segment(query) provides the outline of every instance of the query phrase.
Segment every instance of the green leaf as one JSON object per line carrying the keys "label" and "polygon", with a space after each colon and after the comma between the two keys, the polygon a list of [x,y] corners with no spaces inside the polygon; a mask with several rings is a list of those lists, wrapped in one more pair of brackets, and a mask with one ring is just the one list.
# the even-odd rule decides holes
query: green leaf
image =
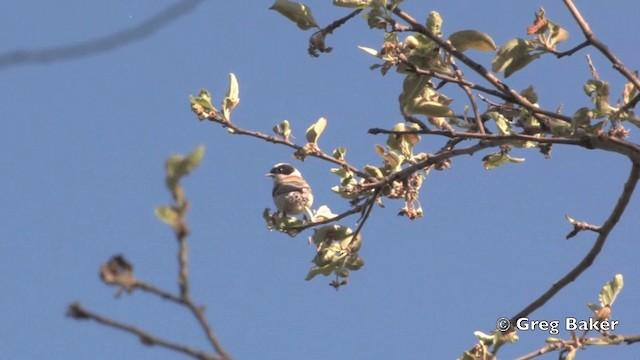
{"label": "green leaf", "polygon": [[448,39],[457,50],[462,52],[468,49],[473,49],[483,51],[494,51],[498,49],[493,39],[488,34],[474,30],[463,30],[451,34]]}
{"label": "green leaf", "polygon": [[600,305],[603,307],[607,306],[611,306],[614,302],[617,296],[620,292],[624,284],[623,281],[623,274],[616,274],[613,279],[604,286],[600,292],[599,297]]}
{"label": "green leaf", "polygon": [[508,156],[508,158],[509,162],[514,163],[522,163],[527,159],[523,158],[519,158]]}
{"label": "green leaf", "polygon": [[529,85],[526,89],[522,90],[520,94],[528,100],[531,104],[535,104],[538,102],[538,98],[537,94],[533,85]]}
{"label": "green leaf", "polygon": [[226,97],[230,98],[230,99],[239,101],[239,90],[238,83],[236,77],[234,73],[230,73],[229,76],[229,87],[227,92]]}
{"label": "green leaf", "polygon": [[507,119],[504,115],[500,113],[495,111],[492,111],[485,114],[494,120],[499,131],[500,135],[507,135],[511,134],[511,129],[509,125],[509,121]]}
{"label": "green leaf", "polygon": [[332,213],[329,207],[325,205],[321,205],[318,209],[314,211],[314,220],[318,221],[327,219],[326,220],[334,218],[338,215],[333,213]]}
{"label": "green leaf", "polygon": [[301,30],[307,30],[313,28],[319,28],[313,16],[310,8],[304,4],[286,0],[276,0],[270,9],[278,12],[292,21],[296,23]]}
{"label": "green leaf", "polygon": [[290,124],[288,120],[284,120],[282,123],[278,124],[273,127],[273,132],[278,135],[281,135],[284,139],[288,139],[291,135],[291,129]]}
{"label": "green leaf", "polygon": [[213,105],[212,104],[212,97],[210,93],[208,91],[204,89],[200,89],[199,96],[195,97],[191,95],[190,97],[190,101],[191,105],[195,105],[196,104],[201,106],[207,110],[211,111],[215,109]]}
{"label": "green leaf", "polygon": [[358,46],[359,49],[372,56],[376,57],[380,57],[378,51],[374,49],[362,46]]}
{"label": "green leaf", "polygon": [[550,36],[549,39],[550,45],[555,46],[555,45],[565,41],[569,38],[569,32],[560,26],[548,20],[548,28],[550,32]]}
{"label": "green leaf", "polygon": [[168,178],[174,179],[178,179],[189,174],[192,171],[199,166],[204,155],[205,149],[205,145],[200,145],[186,156],[180,155],[178,154],[170,156],[165,165],[165,168]]}
{"label": "green leaf", "polygon": [[363,8],[370,7],[374,1],[372,0],[333,0],[333,5],[336,6],[350,8]]}
{"label": "green leaf", "polygon": [[237,106],[240,100],[239,95],[239,88],[238,83],[236,77],[233,73],[230,73],[230,77],[228,90],[222,104],[222,108],[225,119],[230,120],[230,114],[233,109]]}
{"label": "green leaf", "polygon": [[509,158],[508,155],[501,152],[490,154],[489,154],[482,159],[484,168],[487,170],[491,170],[505,164],[509,162]]}
{"label": "green leaf", "polygon": [[358,270],[363,267],[365,263],[363,258],[358,255],[351,255],[348,259],[345,265],[346,268],[353,271]]}
{"label": "green leaf", "polygon": [[500,72],[504,71],[505,75],[505,78],[517,71],[523,68],[532,61],[539,58],[540,54],[534,55],[530,54],[529,51],[534,49],[530,42],[519,38],[517,38],[509,41],[499,49],[492,62],[492,70],[495,72]]}
{"label": "green leaf", "polygon": [[326,126],[327,120],[323,117],[322,117],[318,119],[316,123],[312,124],[306,131],[306,138],[309,143],[312,143],[317,144],[317,141],[320,136],[324,130]]}
{"label": "green leaf", "polygon": [[563,359],[564,360],[574,360],[577,352],[577,348],[573,347],[569,347],[569,350],[565,355]]}
{"label": "green leaf", "polygon": [[437,36],[441,36],[442,34],[442,25],[443,21],[441,15],[436,11],[431,11],[427,19],[427,29],[431,32]]}
{"label": "green leaf", "polygon": [[572,118],[571,127],[574,129],[580,127],[589,126],[591,121],[594,117],[593,111],[586,107],[582,107],[575,112]]}
{"label": "green leaf", "polygon": [[377,167],[372,165],[365,165],[364,170],[365,173],[370,176],[374,178],[379,180],[384,178],[384,175],[380,168]]}
{"label": "green leaf", "polygon": [[562,120],[550,118],[549,121],[551,131],[554,137],[561,137],[570,136],[572,132],[572,128],[571,123],[566,122]]}
{"label": "green leaf", "polygon": [[[632,82],[626,82],[623,88],[622,98],[622,102],[623,104],[627,104],[630,100],[638,94],[638,90]],[[637,73],[634,75],[638,76]]]}
{"label": "green leaf", "polygon": [[453,116],[454,114],[452,110],[447,106],[437,102],[433,101],[428,101],[421,97],[415,99],[409,103],[406,110],[411,114],[419,114],[434,117],[440,117]]}
{"label": "green leaf", "polygon": [[173,207],[169,206],[161,206],[154,209],[154,212],[160,221],[172,226],[176,226],[178,218],[179,218],[178,213]]}
{"label": "green leaf", "polygon": [[480,331],[475,331],[473,334],[480,340],[484,342],[493,342],[495,338],[495,335],[491,335],[484,333]]}
{"label": "green leaf", "polygon": [[347,149],[344,147],[337,147],[333,152],[333,157],[338,160],[344,160],[346,156]]}
{"label": "green leaf", "polygon": [[560,342],[564,341],[563,340],[555,337],[547,337],[549,338],[545,339],[545,343],[552,344]]}

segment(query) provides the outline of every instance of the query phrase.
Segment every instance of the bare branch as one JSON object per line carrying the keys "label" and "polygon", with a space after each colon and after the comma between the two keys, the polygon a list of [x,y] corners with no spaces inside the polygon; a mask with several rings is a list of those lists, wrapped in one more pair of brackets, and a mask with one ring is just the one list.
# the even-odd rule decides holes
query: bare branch
{"label": "bare branch", "polygon": [[14,66],[41,63],[49,63],[62,60],[79,58],[110,51],[117,48],[127,45],[151,35],[171,22],[190,12],[205,0],[184,0],[168,7],[146,21],[132,28],[126,30],[122,30],[110,35],[100,38],[68,45],[53,47],[47,49],[37,50],[15,50],[4,54],[0,54],[0,69]]}
{"label": "bare branch", "polygon": [[607,239],[610,232],[617,223],[624,212],[627,206],[640,177],[640,163],[637,162],[632,164],[631,170],[622,192],[616,204],[611,213],[600,229],[599,234],[592,248],[582,260],[570,271],[555,283],[543,294],[511,318],[513,325],[520,318],[525,317],[542,306],[564,287],[573,281],[592,264],[602,249]]}
{"label": "bare branch", "polygon": [[[470,87],[464,84],[458,84],[463,90],[467,96],[471,104],[476,124],[477,130],[480,134],[485,134],[485,130],[477,104],[475,97],[472,93]],[[461,70],[456,66],[455,61],[453,57],[449,57],[449,63],[455,70],[456,77],[461,80],[463,80],[464,76]]]}
{"label": "bare branch", "polygon": [[153,335],[135,326],[114,320],[85,309],[78,303],[74,303],[69,305],[67,312],[67,316],[80,320],[92,320],[103,325],[117,329],[137,336],[143,344],[150,346],[157,345],[192,357],[201,360],[223,360],[224,358],[183,345],[175,343],[170,341]]}
{"label": "bare branch", "polygon": [[638,88],[640,89],[640,79],[627,68],[608,47],[599,40],[592,31],[587,23],[575,5],[574,5],[572,0],[562,0],[565,4],[578,24],[585,36],[587,42],[595,47],[612,63],[613,67]]}
{"label": "bare branch", "polygon": [[[211,112],[207,118],[205,119],[219,124],[230,129],[230,132],[235,135],[243,135],[253,137],[276,144],[280,144],[294,149],[298,151],[303,151],[303,146],[299,146],[287,139],[280,137],[268,135],[260,132],[248,130],[239,127],[233,123],[224,119],[217,112]],[[355,167],[343,160],[337,159],[322,151],[319,150],[305,154],[308,156],[315,157],[338,165],[354,173],[363,178],[369,178],[369,176]]]}
{"label": "bare branch", "polygon": [[594,225],[584,222],[580,221],[576,221],[576,220],[565,214],[565,218],[569,221],[568,222],[574,226],[574,228],[566,237],[567,240],[575,236],[581,231],[586,231],[584,230],[592,231],[598,233],[600,232],[601,226],[598,226]]}
{"label": "bare branch", "polygon": [[364,9],[356,9],[346,16],[333,22],[324,28],[317,31],[311,36],[309,40],[309,44],[308,53],[313,57],[319,57],[319,52],[328,53],[332,51],[332,48],[325,45],[325,39],[327,35],[332,34],[334,30],[343,25],[352,18],[361,12]]}

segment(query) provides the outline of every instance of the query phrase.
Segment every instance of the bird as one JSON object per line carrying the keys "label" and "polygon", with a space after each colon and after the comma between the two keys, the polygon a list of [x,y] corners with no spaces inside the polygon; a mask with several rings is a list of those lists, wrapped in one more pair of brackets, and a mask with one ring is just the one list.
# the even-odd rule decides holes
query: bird
{"label": "bird", "polygon": [[274,203],[279,211],[281,211],[285,216],[290,215],[298,215],[305,212],[313,218],[310,208],[313,203],[313,195],[310,186],[297,169],[288,163],[279,163],[274,165],[272,169],[265,175],[273,179],[273,186],[272,195]]}

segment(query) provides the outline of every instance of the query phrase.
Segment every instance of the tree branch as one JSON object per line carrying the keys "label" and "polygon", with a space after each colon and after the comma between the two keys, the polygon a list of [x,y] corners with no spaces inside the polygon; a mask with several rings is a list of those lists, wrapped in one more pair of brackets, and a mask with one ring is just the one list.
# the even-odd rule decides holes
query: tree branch
{"label": "tree branch", "polygon": [[[640,335],[625,336],[623,335],[613,335],[606,337],[582,338],[577,345],[575,340],[556,341],[536,350],[517,358],[516,360],[529,360],[553,351],[562,351],[568,347],[568,346],[585,348],[589,346],[599,345],[602,346],[618,345],[624,343],[630,345],[640,340]],[[602,344],[603,339],[611,342]]]}
{"label": "tree branch", "polygon": [[590,267],[602,249],[611,231],[623,214],[627,206],[640,177],[640,163],[633,163],[629,175],[622,192],[615,206],[607,219],[599,230],[599,234],[593,246],[581,262],[555,283],[544,293],[511,318],[511,323],[514,324],[519,319],[527,316],[542,306],[564,287],[573,281],[583,272]]}
{"label": "tree branch", "polygon": [[[516,91],[510,88],[496,77],[493,73],[489,71],[482,65],[474,61],[461,52],[454,48],[449,42],[434,34],[408,14],[398,7],[392,9],[389,5],[389,10],[409,24],[413,31],[423,34],[445,51],[466,65],[490,83],[495,88],[512,99],[512,102],[517,103],[529,111],[539,122],[544,122],[540,115],[542,112],[525,98]],[[557,114],[552,113],[552,117],[564,120]]]}
{"label": "tree branch", "polygon": [[592,31],[587,23],[575,5],[574,5],[572,0],[563,0],[563,1],[578,24],[585,36],[587,42],[597,48],[612,64],[614,69],[615,69],[619,72],[639,89],[640,89],[640,79],[629,70],[606,45],[599,40]]}
{"label": "tree branch", "polygon": [[[304,151],[304,147],[297,145],[289,140],[284,138],[265,134],[260,132],[244,129],[239,127],[230,121],[228,121],[223,118],[216,112],[212,112],[205,119],[221,125],[229,129],[231,134],[238,135],[243,135],[253,137],[276,144],[280,144],[294,149],[298,151]],[[343,167],[363,178],[369,178],[369,176],[347,162],[336,158],[318,149],[317,151],[306,153],[307,156],[315,157]]]}
{"label": "tree branch", "polygon": [[67,316],[80,320],[93,320],[100,324],[120,330],[137,336],[143,344],[150,346],[157,345],[192,357],[201,360],[223,360],[224,358],[183,345],[155,336],[135,326],[114,320],[85,309],[78,303],[74,303],[69,305],[67,312]]}
{"label": "tree branch", "polygon": [[86,41],[73,44],[54,47],[38,50],[15,50],[4,54],[0,54],[0,69],[13,66],[35,63],[49,63],[66,59],[73,59],[109,51],[136,41],[148,36],[197,7],[199,4],[204,3],[204,0],[183,0],[172,5],[163,10],[151,18],[140,24],[129,29],[119,31],[101,38]]}

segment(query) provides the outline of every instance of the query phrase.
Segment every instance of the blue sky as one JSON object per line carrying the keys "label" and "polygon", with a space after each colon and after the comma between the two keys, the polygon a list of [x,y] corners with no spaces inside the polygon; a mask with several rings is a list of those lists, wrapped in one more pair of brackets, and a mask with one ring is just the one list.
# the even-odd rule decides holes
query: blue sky
{"label": "blue sky", "polygon": [[[396,215],[402,203],[387,200],[385,209],[376,208],[363,233],[364,268],[352,274],[349,285],[335,293],[325,278],[303,281],[315,251],[307,245],[308,232],[293,238],[266,231],[261,210],[271,206],[271,182],[263,176],[275,162],[289,161],[299,168],[313,187],[317,205],[327,204],[336,212],[348,209],[329,189],[338,183],[328,164],[313,158],[301,163],[292,159],[290,149],[252,139],[232,136],[214,124],[197,121],[189,109],[188,96],[205,86],[219,103],[226,90],[229,71],[239,79],[241,103],[232,116],[238,126],[266,132],[285,118],[291,121],[297,141],[304,141],[304,130],[321,115],[329,120],[319,145],[326,151],[346,145],[348,160],[359,167],[380,162],[373,148],[387,139],[365,134],[370,127],[390,127],[401,119],[397,103],[402,78],[391,72],[385,78],[367,68],[376,60],[356,49],[357,44],[377,48],[382,40],[359,17],[327,39],[335,51],[315,59],[306,54],[308,34],[268,8],[272,1],[210,1],[145,37],[107,52],[74,59],[0,68],[1,156],[0,216],[3,220],[0,259],[2,298],[0,333],[0,359],[174,359],[182,357],[166,350],[145,347],[134,337],[94,324],[65,318],[66,305],[76,300],[93,311],[136,324],[157,335],[209,349],[198,327],[185,310],[139,292],[114,299],[114,291],[98,280],[98,267],[114,254],[123,253],[133,264],[137,277],[176,292],[176,243],[170,230],[156,219],[152,209],[171,200],[164,186],[163,163],[170,154],[187,152],[201,143],[207,146],[204,162],[184,183],[191,205],[190,269],[194,299],[207,307],[207,315],[225,347],[238,359],[426,359],[452,359],[475,343],[474,330],[491,331],[497,318],[514,315],[580,261],[594,241],[594,234],[583,233],[568,242],[563,237],[571,230],[563,215],[601,225],[615,203],[630,168],[627,159],[597,151],[556,146],[549,161],[535,151],[514,151],[514,155],[528,158],[525,163],[484,171],[480,155],[454,159],[452,170],[431,173],[420,192],[425,218],[411,222]],[[64,4],[31,0],[3,4],[1,53],[56,47],[94,39],[139,25],[174,2],[145,0],[101,2],[69,1]],[[617,273],[625,274],[625,286],[613,309],[613,318],[620,319],[619,334],[640,334],[637,222],[640,211],[636,195],[593,267],[530,317],[543,320],[589,317],[588,302],[596,302],[599,289]],[[499,45],[516,36],[521,38],[539,6],[572,34],[565,49],[584,40],[568,12],[558,1],[428,2],[406,1],[403,8],[421,20],[433,9],[442,13],[445,34],[464,29],[487,31]],[[566,115],[590,103],[581,88],[590,75],[583,55],[590,54],[603,79],[610,81],[613,100],[620,96],[623,81],[593,48],[563,59],[542,58],[507,80],[517,90],[535,83],[541,105],[552,110],[563,103]],[[595,32],[633,71],[640,62],[634,39],[640,3],[626,2],[622,7],[585,2],[577,4]],[[501,349],[501,359],[513,358],[543,346],[548,333],[521,332],[518,344]],[[581,350],[579,359],[637,357],[637,345]],[[309,2],[320,25],[347,14],[347,10]],[[420,151],[435,152],[442,139],[423,137]],[[466,102],[457,89],[449,93],[458,112]],[[469,51],[470,55],[489,66],[492,55]],[[638,129],[632,127],[631,140],[638,141]],[[349,218],[343,224],[354,227],[356,218]]]}

